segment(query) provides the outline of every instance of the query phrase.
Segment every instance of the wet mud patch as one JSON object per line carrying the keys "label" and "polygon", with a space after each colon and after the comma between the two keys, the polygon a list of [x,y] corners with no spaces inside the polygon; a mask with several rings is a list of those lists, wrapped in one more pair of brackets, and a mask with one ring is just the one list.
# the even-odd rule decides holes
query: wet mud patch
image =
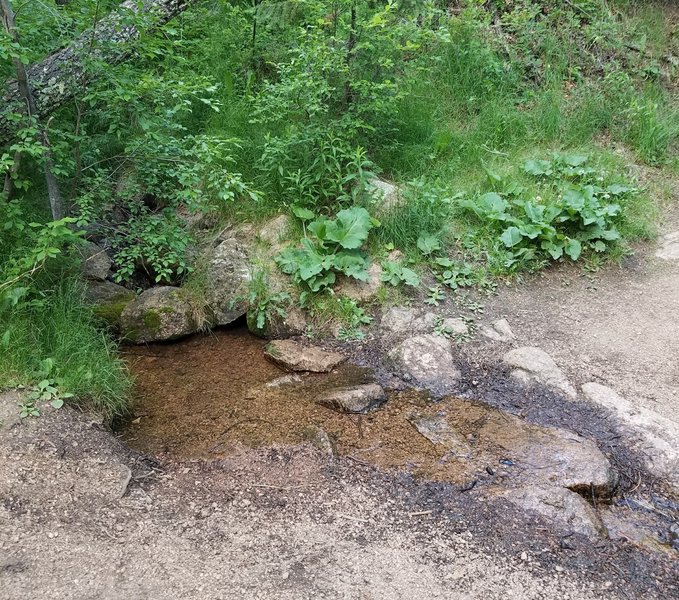
{"label": "wet mud patch", "polygon": [[[353,463],[409,474],[420,481],[441,482],[473,497],[498,498],[505,490],[544,486],[551,489],[575,491],[596,509],[601,502],[608,503],[609,525],[624,539],[658,539],[666,545],[676,514],[661,483],[653,481],[643,469],[641,460],[625,447],[623,437],[601,411],[568,400],[544,388],[525,389],[511,381],[504,372],[486,368],[483,372],[466,367],[467,389],[460,391],[467,399],[451,397],[433,400],[424,390],[389,390],[387,403],[369,414],[344,414],[318,404],[315,399],[336,388],[373,382],[374,370],[346,363],[329,374],[289,374],[264,358],[264,343],[241,328],[193,338],[175,345],[156,345],[132,349],[128,355],[130,366],[137,379],[135,417],[121,432],[122,439],[137,451],[174,461],[226,459],[244,448],[295,446],[314,440],[322,431],[335,452]],[[622,479],[616,497],[615,478],[597,457],[599,446]],[[555,434],[544,426],[566,430]],[[598,461],[599,467],[593,471],[589,467]]]}

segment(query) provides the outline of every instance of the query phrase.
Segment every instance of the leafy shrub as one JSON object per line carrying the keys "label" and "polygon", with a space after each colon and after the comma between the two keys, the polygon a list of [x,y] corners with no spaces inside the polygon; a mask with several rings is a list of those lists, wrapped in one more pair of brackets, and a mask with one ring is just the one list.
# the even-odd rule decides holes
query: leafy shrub
{"label": "leafy shrub", "polygon": [[367,210],[361,207],[354,207],[338,211],[335,220],[321,217],[306,225],[306,232],[312,236],[307,236],[301,242],[301,248],[287,248],[276,257],[276,262],[284,273],[292,275],[295,282],[304,286],[308,291],[317,292],[333,286],[338,272],[362,281],[368,280],[367,268],[369,264],[367,256],[360,249],[367,239],[371,229],[380,223],[371,217]]}
{"label": "leafy shrub", "polygon": [[538,196],[529,200],[520,197],[524,190],[515,184],[510,193],[501,194],[490,192],[472,200],[463,200],[460,205],[473,212],[493,230],[506,250],[505,267],[510,268],[519,263],[529,262],[543,258],[560,259],[565,255],[576,261],[585,249],[604,253],[620,235],[616,228],[616,223],[622,211],[621,200],[635,190],[627,185],[613,184],[603,187],[595,183],[597,173],[595,169],[585,166],[588,157],[574,155],[570,156],[554,155],[551,160],[529,160],[524,165],[525,172],[554,186],[554,200],[544,201]]}

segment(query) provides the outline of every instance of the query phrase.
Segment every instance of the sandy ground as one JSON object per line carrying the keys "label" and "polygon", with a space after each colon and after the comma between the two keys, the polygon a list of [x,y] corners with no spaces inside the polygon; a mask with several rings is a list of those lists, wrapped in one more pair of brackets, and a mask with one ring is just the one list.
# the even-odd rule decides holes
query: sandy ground
{"label": "sandy ground", "polygon": [[42,417],[17,424],[9,413],[15,399],[4,395],[1,403],[5,417],[0,440],[0,599],[170,599],[189,598],[336,599],[518,599],[679,598],[679,589],[672,562],[646,556],[628,547],[605,542],[594,545],[575,536],[564,540],[550,534],[549,525],[533,518],[529,521],[506,506],[471,503],[467,495],[451,487],[415,483],[409,477],[383,476],[370,467],[344,459],[336,463],[308,448],[243,451],[225,461],[163,464],[136,456],[94,422],[70,410],[45,411]]}

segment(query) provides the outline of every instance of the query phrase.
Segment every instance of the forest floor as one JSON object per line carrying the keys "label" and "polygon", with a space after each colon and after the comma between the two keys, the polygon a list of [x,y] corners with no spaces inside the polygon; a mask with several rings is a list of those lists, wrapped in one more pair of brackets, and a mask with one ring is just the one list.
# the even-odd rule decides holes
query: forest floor
{"label": "forest floor", "polygon": [[[145,456],[135,452],[86,416],[69,409],[45,410],[40,418],[18,421],[16,394],[0,395],[0,598],[15,600],[34,598],[277,598],[343,598],[370,599],[415,598],[521,599],[679,598],[676,552],[656,553],[620,541],[565,538],[554,533],[548,525],[501,501],[484,501],[451,485],[414,480],[409,474],[386,472],[347,457],[332,459],[307,446],[276,445],[256,450],[241,447],[222,460],[209,461]],[[486,305],[487,318],[506,316],[520,344],[538,345],[551,353],[576,385],[596,379],[614,388],[633,402],[676,420],[679,349],[679,262],[654,258],[655,246],[648,245],[618,267],[591,274],[555,269],[525,285],[503,291]],[[488,360],[493,343],[470,344],[470,362]],[[664,233],[677,230],[677,218],[667,219]]]}

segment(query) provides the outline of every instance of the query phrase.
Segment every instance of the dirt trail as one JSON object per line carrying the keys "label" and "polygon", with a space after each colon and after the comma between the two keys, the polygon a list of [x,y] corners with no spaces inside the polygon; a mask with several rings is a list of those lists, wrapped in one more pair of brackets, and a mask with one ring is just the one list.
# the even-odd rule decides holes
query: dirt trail
{"label": "dirt trail", "polygon": [[[670,562],[645,556],[629,547],[603,542],[597,547],[577,536],[559,538],[549,533],[549,524],[526,518],[502,503],[480,504],[450,485],[414,483],[408,476],[386,476],[349,459],[335,462],[308,448],[274,448],[259,451],[243,450],[220,462],[160,463],[136,456],[83,415],[46,409],[43,417],[12,426],[11,417],[0,431],[0,598],[10,600],[43,598],[150,599],[156,598],[369,599],[521,599],[674,598],[679,592]],[[7,414],[15,399],[4,395],[0,404]]]}
{"label": "dirt trail", "polygon": [[598,273],[586,274],[579,270],[554,269],[527,285],[504,292],[487,304],[488,318],[506,316],[516,336],[518,345],[537,345],[549,353],[576,384],[597,381],[611,387],[639,406],[655,411],[667,418],[679,421],[679,261],[663,261],[654,257],[653,247],[640,251],[617,267],[608,268]]}

